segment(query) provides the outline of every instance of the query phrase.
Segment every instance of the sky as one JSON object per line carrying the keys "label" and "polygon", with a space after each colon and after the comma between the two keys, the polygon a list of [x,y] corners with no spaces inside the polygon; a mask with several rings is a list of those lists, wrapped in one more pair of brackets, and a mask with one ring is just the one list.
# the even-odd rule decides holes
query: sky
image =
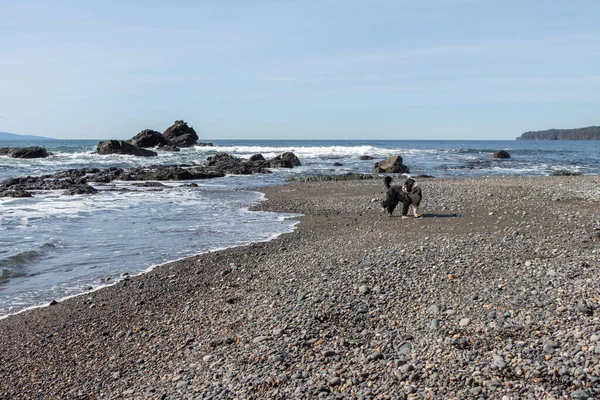
{"label": "sky", "polygon": [[600,1],[446,0],[309,0],[69,1],[0,0],[0,131],[68,139],[127,139],[146,128],[163,131],[179,118],[194,127],[201,139],[245,139],[512,140],[525,131],[600,125]]}

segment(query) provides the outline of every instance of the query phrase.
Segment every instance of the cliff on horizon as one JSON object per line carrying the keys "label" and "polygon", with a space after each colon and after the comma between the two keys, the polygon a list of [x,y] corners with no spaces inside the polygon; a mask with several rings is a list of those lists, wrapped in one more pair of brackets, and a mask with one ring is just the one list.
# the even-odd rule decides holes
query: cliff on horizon
{"label": "cliff on horizon", "polygon": [[538,131],[531,131],[523,133],[517,140],[600,140],[600,126],[590,126],[590,127],[567,129],[553,129]]}
{"label": "cliff on horizon", "polygon": [[56,139],[48,137],[39,136],[31,135],[27,135],[17,134],[5,132],[0,132],[0,140],[10,141],[14,141],[37,140],[56,140]]}

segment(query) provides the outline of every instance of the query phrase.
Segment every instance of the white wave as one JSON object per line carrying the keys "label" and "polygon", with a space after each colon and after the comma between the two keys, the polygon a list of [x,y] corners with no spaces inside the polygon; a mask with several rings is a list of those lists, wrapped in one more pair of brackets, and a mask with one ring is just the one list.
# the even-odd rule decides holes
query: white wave
{"label": "white wave", "polygon": [[261,154],[267,158],[271,158],[286,152],[292,152],[301,159],[305,158],[309,159],[314,158],[357,157],[365,155],[381,155],[396,154],[402,149],[388,149],[365,145],[360,146],[302,146],[280,147],[256,146],[216,146],[211,148],[201,147],[194,148],[200,152],[205,152],[207,148],[217,152],[223,152],[241,157],[245,157],[255,154]]}

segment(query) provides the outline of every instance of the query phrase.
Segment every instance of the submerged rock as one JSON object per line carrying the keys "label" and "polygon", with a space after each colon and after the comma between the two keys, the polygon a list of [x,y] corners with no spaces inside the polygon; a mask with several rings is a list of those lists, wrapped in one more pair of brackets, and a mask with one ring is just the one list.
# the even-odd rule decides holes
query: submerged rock
{"label": "submerged rock", "polygon": [[501,150],[490,155],[490,158],[506,159],[511,158],[510,154],[507,151]]}

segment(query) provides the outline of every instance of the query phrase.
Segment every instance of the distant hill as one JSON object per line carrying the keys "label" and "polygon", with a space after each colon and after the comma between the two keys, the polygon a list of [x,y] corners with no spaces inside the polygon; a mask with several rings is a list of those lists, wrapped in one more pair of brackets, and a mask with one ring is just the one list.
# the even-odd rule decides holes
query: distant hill
{"label": "distant hill", "polygon": [[0,140],[14,141],[37,140],[55,140],[57,139],[47,137],[31,135],[24,135],[5,132],[0,132]]}
{"label": "distant hill", "polygon": [[540,131],[531,131],[523,133],[517,140],[600,140],[600,126],[589,126],[591,127],[568,129],[552,129]]}

